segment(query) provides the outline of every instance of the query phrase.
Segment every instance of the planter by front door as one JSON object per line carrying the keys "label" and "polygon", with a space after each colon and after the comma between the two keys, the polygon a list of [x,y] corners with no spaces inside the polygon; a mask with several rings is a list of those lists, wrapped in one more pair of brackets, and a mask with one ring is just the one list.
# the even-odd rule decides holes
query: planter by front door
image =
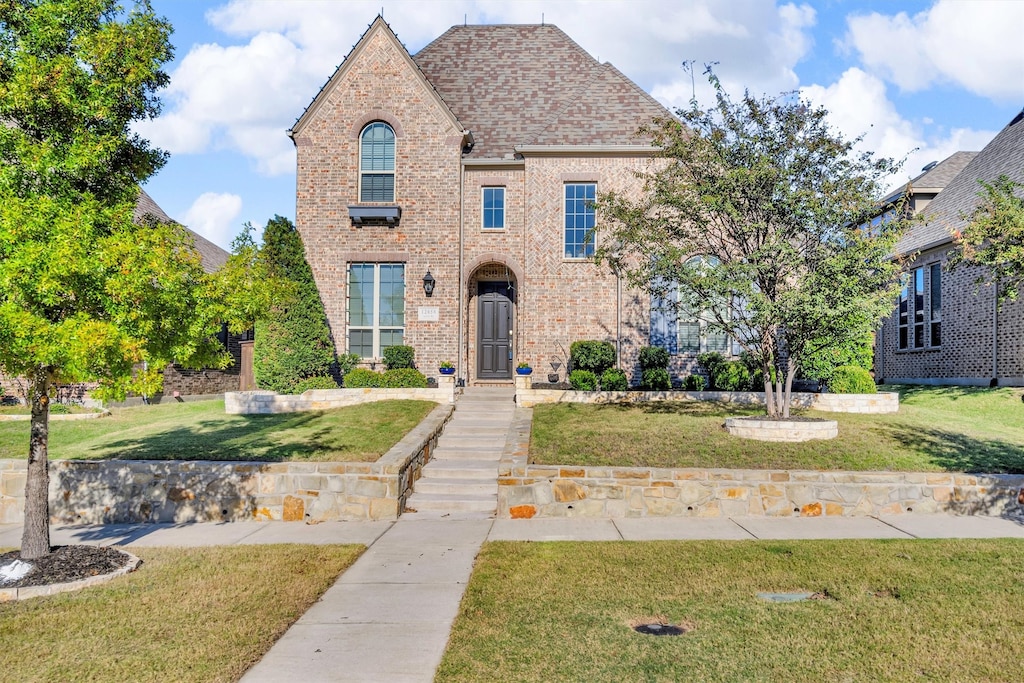
{"label": "planter by front door", "polygon": [[512,287],[505,283],[493,282],[479,282],[478,287],[478,378],[483,379],[512,379]]}

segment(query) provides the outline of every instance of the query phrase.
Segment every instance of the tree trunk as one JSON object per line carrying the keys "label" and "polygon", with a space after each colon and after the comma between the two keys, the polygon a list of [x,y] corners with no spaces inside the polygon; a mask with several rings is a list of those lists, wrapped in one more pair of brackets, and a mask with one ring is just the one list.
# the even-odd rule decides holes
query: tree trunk
{"label": "tree trunk", "polygon": [[30,380],[31,421],[30,446],[27,471],[23,534],[21,549],[21,558],[27,560],[38,558],[51,553],[49,529],[48,492],[49,487],[48,466],[48,430],[50,373],[48,368],[39,367]]}
{"label": "tree trunk", "polygon": [[788,419],[790,415],[792,390],[792,386],[796,369],[795,365],[790,357],[787,360],[787,368],[785,384],[784,399],[784,407],[783,418]]}

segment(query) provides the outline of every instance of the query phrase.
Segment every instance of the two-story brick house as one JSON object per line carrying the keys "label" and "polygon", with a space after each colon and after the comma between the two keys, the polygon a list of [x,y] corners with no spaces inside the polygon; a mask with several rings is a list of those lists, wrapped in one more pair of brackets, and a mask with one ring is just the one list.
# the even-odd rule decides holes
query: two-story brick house
{"label": "two-story brick house", "polygon": [[554,25],[455,26],[412,56],[382,19],[377,18],[289,132],[297,148],[297,222],[339,352],[352,352],[375,364],[387,345],[403,343],[416,348],[418,365],[429,377],[443,360],[456,361],[459,377],[468,381],[510,381],[516,362],[531,363],[542,381],[552,372],[564,380],[569,343],[583,338],[620,342],[622,366],[632,374],[636,349],[649,343],[649,302],[592,260],[600,222],[591,202],[599,192],[639,192],[643,183],[634,174],[654,163],[655,149],[635,134],[640,124],[671,113],[609,64],[599,63]]}
{"label": "two-story brick house", "polygon": [[[983,274],[978,268],[961,267],[949,272],[947,263],[955,232],[962,229],[981,200],[979,180],[991,182],[1004,174],[1019,183],[1024,181],[1024,112],[1016,116],[979,154],[958,153],[935,168],[933,172],[948,164],[946,172],[962,168],[952,179],[942,178],[945,187],[929,198],[920,215],[923,221],[909,229],[897,246],[898,254],[910,258],[904,284],[893,314],[885,320],[876,338],[875,370],[877,379],[891,383],[905,383],[1024,386],[1024,301],[1008,301],[999,306],[992,285],[977,286],[978,276]],[[911,185],[937,186],[926,174]]]}

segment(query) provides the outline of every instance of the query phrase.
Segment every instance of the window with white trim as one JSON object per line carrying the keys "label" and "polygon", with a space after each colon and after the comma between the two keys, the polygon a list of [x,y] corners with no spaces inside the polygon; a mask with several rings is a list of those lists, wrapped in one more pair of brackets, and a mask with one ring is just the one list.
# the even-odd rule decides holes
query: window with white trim
{"label": "window with white trim", "polygon": [[389,347],[403,344],[404,332],[405,281],[404,277],[405,265],[400,263],[353,263],[349,265],[348,310],[348,352],[356,354],[362,358],[383,358],[383,350]]}
{"label": "window with white trim", "polygon": [[564,186],[564,226],[564,257],[570,259],[579,259],[592,257],[595,252],[594,230],[596,223],[595,203],[596,199],[596,183],[569,183]]}
{"label": "window with white trim", "polygon": [[482,187],[482,229],[505,229],[505,187]]}
{"label": "window with white trim", "polygon": [[388,124],[381,122],[373,122],[365,127],[360,136],[360,202],[395,202],[395,135],[393,130]]}

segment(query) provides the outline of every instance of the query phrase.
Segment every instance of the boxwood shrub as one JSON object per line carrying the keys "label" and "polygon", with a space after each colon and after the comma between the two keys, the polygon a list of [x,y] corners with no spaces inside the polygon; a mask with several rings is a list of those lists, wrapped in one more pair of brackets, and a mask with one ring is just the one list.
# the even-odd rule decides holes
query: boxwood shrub
{"label": "boxwood shrub", "polygon": [[604,371],[613,367],[616,359],[615,347],[611,342],[590,340],[574,341],[570,346],[570,362],[573,370],[585,370],[594,373],[595,377],[601,375]]}
{"label": "boxwood shrub", "polygon": [[661,368],[653,368],[642,371],[641,389],[645,391],[667,391],[671,390],[671,379],[667,369]]}
{"label": "boxwood shrub", "polygon": [[683,388],[686,391],[693,391],[695,392],[704,390],[706,386],[706,379],[704,376],[697,374],[691,374],[684,379]]}
{"label": "boxwood shrub", "polygon": [[397,369],[390,369],[383,373],[380,386],[384,388],[426,388],[428,385],[427,379],[423,374],[416,370],[411,368],[399,368]]}
{"label": "boxwood shrub", "polygon": [[667,369],[670,362],[670,357],[668,352],[665,348],[648,346],[640,348],[638,357],[639,363],[642,370],[657,369]]}
{"label": "boxwood shrub", "polygon": [[574,390],[581,391],[595,391],[597,388],[597,377],[594,372],[587,370],[573,370],[569,376],[569,381],[570,385]]}
{"label": "boxwood shrub", "polygon": [[355,368],[345,375],[343,381],[344,388],[378,388],[382,386],[382,374],[365,368]]}
{"label": "boxwood shrub", "polygon": [[602,391],[626,391],[628,388],[628,383],[626,375],[623,370],[615,368],[611,368],[603,372],[600,378],[600,386]]}
{"label": "boxwood shrub", "polygon": [[383,354],[385,363],[387,370],[404,369],[415,368],[415,351],[411,346],[403,345],[396,345],[384,349]]}

